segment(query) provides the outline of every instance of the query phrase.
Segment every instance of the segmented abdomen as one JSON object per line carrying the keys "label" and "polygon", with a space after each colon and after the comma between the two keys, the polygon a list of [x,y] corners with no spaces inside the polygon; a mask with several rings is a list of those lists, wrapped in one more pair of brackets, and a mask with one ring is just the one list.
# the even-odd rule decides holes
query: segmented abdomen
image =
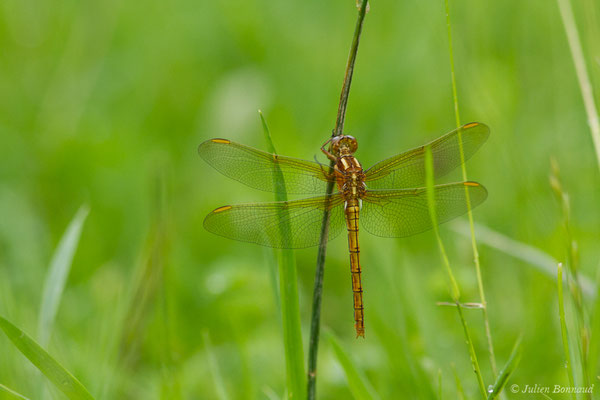
{"label": "segmented abdomen", "polygon": [[350,255],[352,282],[355,328],[358,336],[364,337],[364,311],[362,295],[361,274],[361,270],[359,258],[360,251],[358,238],[359,224],[359,215],[360,209],[358,199],[351,199],[347,201],[345,210],[348,233],[348,242]]}

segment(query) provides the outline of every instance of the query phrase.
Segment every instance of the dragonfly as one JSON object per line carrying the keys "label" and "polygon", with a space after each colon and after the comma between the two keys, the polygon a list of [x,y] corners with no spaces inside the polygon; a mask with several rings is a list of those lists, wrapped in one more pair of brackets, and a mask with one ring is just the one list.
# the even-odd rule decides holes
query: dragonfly
{"label": "dragonfly", "polygon": [[[354,323],[357,337],[365,335],[359,240],[359,227],[376,236],[393,238],[410,236],[432,228],[426,181],[426,148],[430,148],[434,179],[444,176],[471,157],[489,137],[489,128],[485,124],[474,122],[464,125],[427,144],[383,160],[364,170],[354,154],[359,146],[357,140],[348,134],[331,137],[320,149],[334,164],[333,172],[321,163],[272,154],[225,139],[217,138],[205,141],[198,148],[200,157],[222,174],[253,188],[269,192],[310,195],[318,195],[298,200],[220,206],[207,215],[203,224],[206,230],[227,238],[280,249],[297,249],[320,245],[325,212],[329,214],[329,224],[325,239],[330,240],[338,236],[345,228],[348,236],[354,311]],[[476,181],[437,184],[433,188],[434,208],[438,223],[446,222],[465,213],[483,202],[487,197],[487,189]],[[330,184],[338,189],[330,194],[326,194]]]}

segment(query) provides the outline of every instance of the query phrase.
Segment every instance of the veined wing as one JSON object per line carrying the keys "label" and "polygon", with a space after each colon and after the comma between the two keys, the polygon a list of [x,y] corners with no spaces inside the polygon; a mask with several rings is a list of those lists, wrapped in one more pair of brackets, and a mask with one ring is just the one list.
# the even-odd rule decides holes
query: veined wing
{"label": "veined wing", "polygon": [[489,128],[484,124],[474,122],[467,124],[435,140],[428,144],[408,151],[377,163],[366,171],[365,180],[369,189],[387,189],[420,187],[425,185],[425,147],[430,145],[433,158],[434,175],[436,179],[446,174],[461,164],[460,145],[459,139],[462,141],[464,158],[465,162],[471,157],[487,139],[489,135]]}
{"label": "veined wing", "polygon": [[[416,189],[386,190],[367,191],[367,195],[363,199],[363,206],[361,211],[360,226],[373,235],[384,237],[405,237],[425,231],[433,227],[428,206],[426,187]],[[475,207],[483,202],[487,197],[487,190],[477,182],[461,182],[434,186],[435,211],[439,223],[446,222],[467,212],[466,195],[466,190],[468,190],[471,208]]]}
{"label": "veined wing", "polygon": [[215,234],[236,240],[255,243],[260,245],[277,248],[302,248],[319,245],[322,223],[325,210],[330,210],[330,223],[328,235],[328,240],[333,239],[345,228],[345,222],[343,208],[344,199],[338,194],[323,196],[293,201],[264,203],[244,204],[220,207],[211,212],[204,220],[204,227],[209,231]]}
{"label": "veined wing", "polygon": [[224,139],[212,139],[204,142],[198,148],[199,155],[209,164],[224,175],[257,189],[272,192],[282,193],[283,189],[280,184],[281,180],[277,178],[280,172],[285,182],[285,189],[287,193],[298,194],[325,194],[328,180],[323,171],[328,169],[327,165],[322,167],[315,162],[275,155]]}

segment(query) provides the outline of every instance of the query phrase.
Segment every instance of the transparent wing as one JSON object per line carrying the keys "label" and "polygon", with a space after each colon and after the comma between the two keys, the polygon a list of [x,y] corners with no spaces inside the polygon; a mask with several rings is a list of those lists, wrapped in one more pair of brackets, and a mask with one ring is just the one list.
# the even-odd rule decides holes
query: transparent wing
{"label": "transparent wing", "polygon": [[[363,205],[360,216],[360,227],[374,235],[384,237],[405,237],[425,231],[431,228],[432,224],[428,207],[426,187],[418,189],[390,190],[382,190],[368,191],[363,200]],[[472,209],[482,203],[487,197],[487,190],[481,185],[475,182],[462,182],[435,186],[434,193],[436,213],[439,223],[446,222],[467,212],[466,195],[464,190],[468,190]]]}
{"label": "transparent wing", "polygon": [[[369,189],[387,189],[421,187],[425,185],[425,169],[424,152],[425,145],[379,162],[365,172],[365,180]],[[437,139],[430,143],[433,158],[434,176],[438,178],[446,174],[461,164],[459,141],[459,135],[462,141],[465,161],[473,155],[489,137],[489,129],[486,125],[479,123],[469,123]]]}
{"label": "transparent wing", "polygon": [[[209,164],[224,175],[257,189],[272,192],[283,192],[283,188],[281,187],[277,178],[279,171],[284,180],[287,193],[298,194],[325,194],[328,180],[319,163],[271,154],[224,139],[212,139],[204,142],[198,148],[199,155]],[[327,170],[328,166],[322,167]]]}
{"label": "transparent wing", "polygon": [[265,246],[279,248],[302,248],[319,245],[324,210],[330,209],[330,222],[328,240],[335,238],[345,227],[343,207],[344,200],[338,193],[330,196],[324,196],[294,201],[246,204],[220,207],[211,212],[204,220],[204,227],[209,231],[215,234],[236,240],[254,243]]}

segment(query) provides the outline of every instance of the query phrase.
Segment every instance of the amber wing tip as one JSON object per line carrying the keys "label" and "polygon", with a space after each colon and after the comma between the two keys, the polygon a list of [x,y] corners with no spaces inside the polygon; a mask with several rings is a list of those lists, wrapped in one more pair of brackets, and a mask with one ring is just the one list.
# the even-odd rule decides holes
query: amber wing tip
{"label": "amber wing tip", "polygon": [[225,205],[227,206],[222,206],[215,209],[210,213],[218,213],[232,209],[233,207],[229,205]]}
{"label": "amber wing tip", "polygon": [[481,125],[479,122],[471,122],[462,126],[463,129],[467,129],[475,127]]}
{"label": "amber wing tip", "polygon": [[202,156],[202,152],[204,148],[205,148],[212,143],[223,144],[231,144],[231,141],[227,139],[219,138],[212,138],[214,139],[209,139],[203,142],[199,145],[197,150],[200,155]]}
{"label": "amber wing tip", "polygon": [[483,186],[477,182],[471,181],[467,181],[462,183],[466,186],[476,187],[481,186]]}
{"label": "amber wing tip", "polygon": [[471,122],[461,126],[462,131],[463,130],[468,130],[472,128],[479,128],[479,132],[480,131],[486,135],[488,135],[490,130],[489,126],[483,123],[479,122]]}
{"label": "amber wing tip", "polygon": [[214,138],[209,141],[213,143],[224,144],[230,144],[231,142],[230,140],[221,138]]}

